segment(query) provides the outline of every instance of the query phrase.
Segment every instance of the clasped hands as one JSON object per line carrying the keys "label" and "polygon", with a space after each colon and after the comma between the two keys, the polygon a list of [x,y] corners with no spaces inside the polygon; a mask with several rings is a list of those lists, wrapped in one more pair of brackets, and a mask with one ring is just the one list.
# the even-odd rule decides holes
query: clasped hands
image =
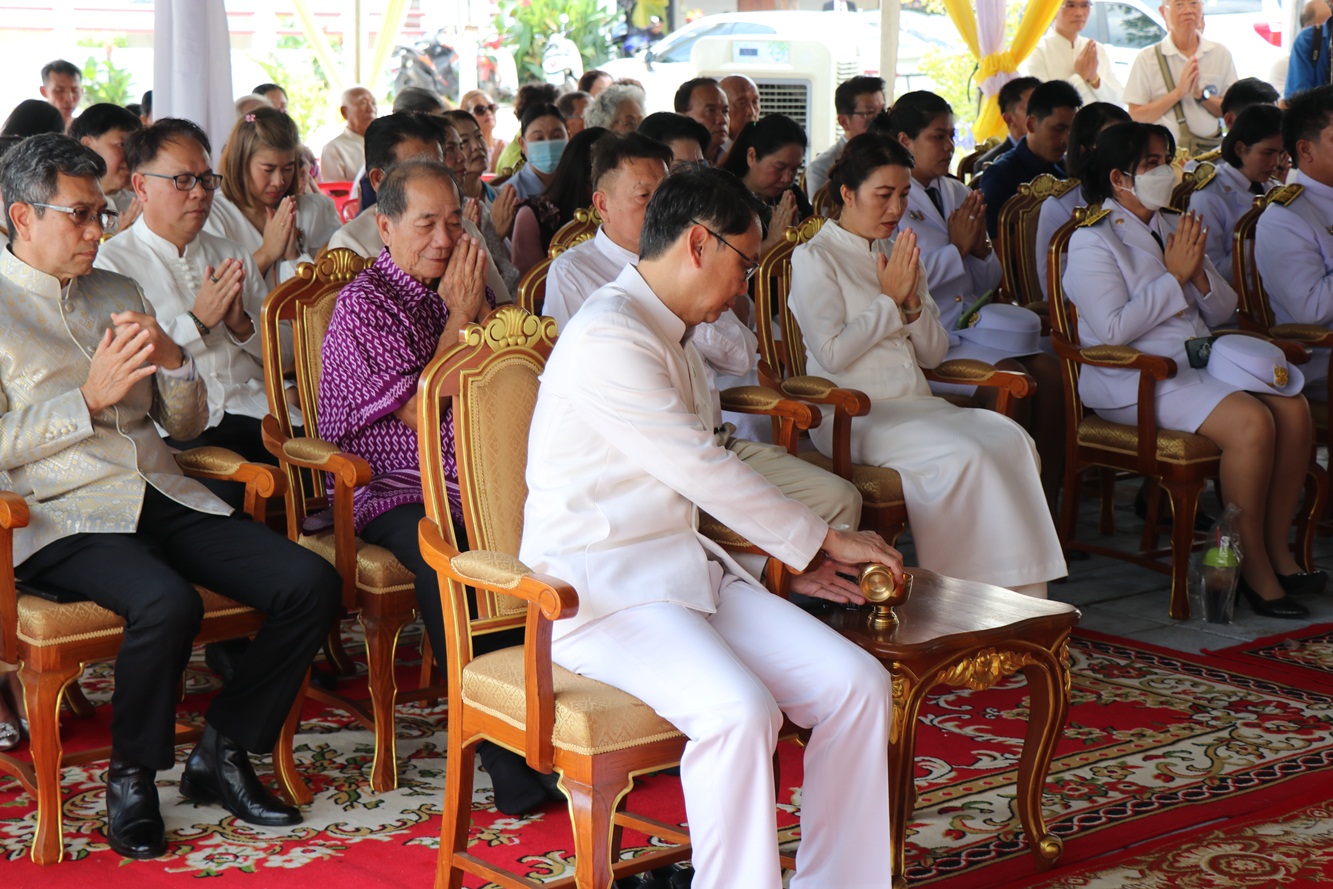
{"label": "clasped hands", "polygon": [[201,324],[213,329],[224,322],[237,336],[245,337],[253,333],[253,323],[246,313],[242,296],[245,271],[243,262],[228,257],[216,269],[209,265],[205,270],[206,279],[200,288],[191,311]]}
{"label": "clasped hands", "polygon": [[[111,321],[114,327],[107,329],[98,344],[91,361],[87,381],[79,388],[91,414],[120,402],[138,382],[155,373],[159,366],[165,369],[180,368],[186,358],[179,346],[167,336],[153,316],[141,312],[126,311],[111,314]],[[157,363],[149,363],[155,357]]]}
{"label": "clasped hands", "polygon": [[1211,290],[1204,264],[1208,230],[1200,216],[1192,211],[1181,215],[1176,231],[1168,235],[1165,244],[1164,257],[1167,270],[1180,284],[1193,283],[1201,295],[1207,295]]}

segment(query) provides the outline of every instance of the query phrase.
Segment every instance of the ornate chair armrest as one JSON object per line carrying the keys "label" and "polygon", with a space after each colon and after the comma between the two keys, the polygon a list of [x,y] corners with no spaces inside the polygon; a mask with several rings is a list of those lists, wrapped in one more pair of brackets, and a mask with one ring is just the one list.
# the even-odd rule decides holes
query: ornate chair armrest
{"label": "ornate chair armrest", "polygon": [[332,473],[338,484],[356,488],[369,483],[372,472],[367,461],[357,455],[341,451],[333,444],[314,437],[303,437],[286,440],[282,445],[280,459],[303,468]]}
{"label": "ornate chair armrest", "polygon": [[851,416],[860,416],[869,412],[871,405],[869,397],[858,390],[841,388],[828,379],[814,376],[795,376],[783,381],[781,385],[782,393],[792,398],[812,403],[831,405]]}
{"label": "ornate chair armrest", "polygon": [[995,407],[997,412],[1011,417],[1014,400],[1028,396],[1035,391],[1036,383],[1027,373],[1000,370],[988,363],[973,359],[954,359],[943,363],[933,369],[922,369],[928,381],[978,386],[999,389]]}
{"label": "ornate chair armrest", "polygon": [[1058,355],[1064,359],[1091,366],[1139,371],[1139,387],[1137,404],[1138,456],[1142,471],[1150,472],[1156,461],[1158,430],[1156,414],[1156,386],[1159,381],[1173,377],[1177,369],[1175,361],[1166,357],[1141,352],[1129,346],[1104,344],[1080,348],[1075,346],[1057,332],[1052,334],[1052,343]]}
{"label": "ornate chair armrest", "polygon": [[1225,329],[1213,331],[1214,336],[1247,336],[1262,339],[1272,343],[1282,350],[1287,361],[1298,365],[1307,363],[1313,355],[1312,349],[1303,342],[1290,339],[1279,339],[1259,331],[1240,329]]}
{"label": "ornate chair armrest", "polygon": [[1129,346],[1117,345],[1097,345],[1075,349],[1074,359],[1082,364],[1099,367],[1119,369],[1135,369],[1157,381],[1168,379],[1176,374],[1176,365],[1174,360],[1166,357],[1143,353]]}
{"label": "ornate chair armrest", "polygon": [[773,417],[776,442],[793,454],[797,453],[799,432],[816,426],[822,421],[822,414],[805,403],[783,397],[777,390],[763,386],[741,386],[723,390],[720,394],[722,410],[737,413]]}
{"label": "ornate chair armrest", "polygon": [[14,663],[18,660],[17,639],[17,597],[13,569],[13,533],[15,528],[28,526],[29,520],[29,509],[24,499],[13,492],[0,491],[0,569],[0,661]]}
{"label": "ornate chair armrest", "polygon": [[[419,542],[423,556],[450,588],[460,584],[520,598],[528,603],[524,649],[526,714],[525,753],[529,766],[549,773],[553,760],[554,705],[551,653],[551,622],[577,614],[578,598],[572,587],[554,578],[534,573],[517,559],[507,554],[490,551],[459,552],[442,536],[433,520],[427,516],[419,524]],[[449,641],[456,648],[463,640],[456,638]],[[464,662],[454,660],[451,652],[451,664]]]}
{"label": "ornate chair armrest", "polygon": [[1312,347],[1328,347],[1333,346],[1333,329],[1313,324],[1293,324],[1275,325],[1267,330],[1271,337],[1302,343]]}
{"label": "ornate chair armrest", "polygon": [[209,446],[180,452],[175,455],[176,461],[185,474],[192,477],[244,483],[245,487],[245,510],[255,520],[262,523],[267,521],[267,502],[272,498],[282,496],[286,491],[286,480],[276,467],[247,461],[238,454],[225,448]]}

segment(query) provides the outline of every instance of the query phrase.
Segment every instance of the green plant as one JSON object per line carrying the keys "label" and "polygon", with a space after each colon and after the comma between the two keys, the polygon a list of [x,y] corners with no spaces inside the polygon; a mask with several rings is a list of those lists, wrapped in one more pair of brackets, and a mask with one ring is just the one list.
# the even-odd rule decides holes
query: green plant
{"label": "green plant", "polygon": [[[286,48],[282,49],[283,59],[271,54],[267,59],[252,58],[265,72],[271,82],[281,85],[287,94],[288,102],[287,112],[296,124],[303,139],[308,139],[323,126],[335,122],[338,114],[336,101],[330,101],[330,84],[320,64],[306,46],[304,52],[291,51]],[[296,51],[302,47],[292,47]]]}
{"label": "green plant", "polygon": [[104,59],[100,60],[96,55],[90,55],[84,64],[82,74],[83,106],[101,103],[124,105],[131,101],[130,88],[132,76],[129,70],[115,65],[112,59],[113,49],[128,45],[124,35],[102,35],[98,37],[80,39],[79,46],[103,49]]}
{"label": "green plant", "polygon": [[546,80],[542,65],[542,55],[549,35],[563,31],[580,48],[585,68],[595,67],[610,57],[609,31],[616,14],[597,0],[500,0],[495,21],[496,32],[505,36],[505,44],[512,49],[520,83]]}

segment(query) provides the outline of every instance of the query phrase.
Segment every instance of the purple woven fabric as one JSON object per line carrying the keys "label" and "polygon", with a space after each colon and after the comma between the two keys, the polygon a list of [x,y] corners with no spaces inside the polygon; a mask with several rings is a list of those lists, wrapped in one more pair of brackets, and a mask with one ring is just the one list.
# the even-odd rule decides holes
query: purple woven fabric
{"label": "purple woven fabric", "polygon": [[[393,414],[415,394],[419,377],[433,356],[448,319],[448,308],[437,292],[408,276],[394,263],[387,248],[340,293],[322,348],[323,368],[319,390],[319,436],[367,460],[372,470],[372,482],[354,492],[354,525],[358,535],[370,521],[399,505],[424,502],[416,433]],[[458,522],[462,520],[453,443],[452,410],[448,408],[442,423],[444,469],[451,511]],[[487,289],[486,300],[493,309],[495,296]]]}

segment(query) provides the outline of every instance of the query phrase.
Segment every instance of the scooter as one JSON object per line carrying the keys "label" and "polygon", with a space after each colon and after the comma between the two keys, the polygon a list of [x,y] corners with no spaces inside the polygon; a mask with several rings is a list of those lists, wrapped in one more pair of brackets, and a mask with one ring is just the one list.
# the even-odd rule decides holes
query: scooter
{"label": "scooter", "polygon": [[542,54],[542,67],[548,83],[555,85],[563,92],[575,89],[584,72],[584,66],[582,54],[578,46],[565,34],[568,24],[568,16],[560,15],[561,30],[548,35]]}

